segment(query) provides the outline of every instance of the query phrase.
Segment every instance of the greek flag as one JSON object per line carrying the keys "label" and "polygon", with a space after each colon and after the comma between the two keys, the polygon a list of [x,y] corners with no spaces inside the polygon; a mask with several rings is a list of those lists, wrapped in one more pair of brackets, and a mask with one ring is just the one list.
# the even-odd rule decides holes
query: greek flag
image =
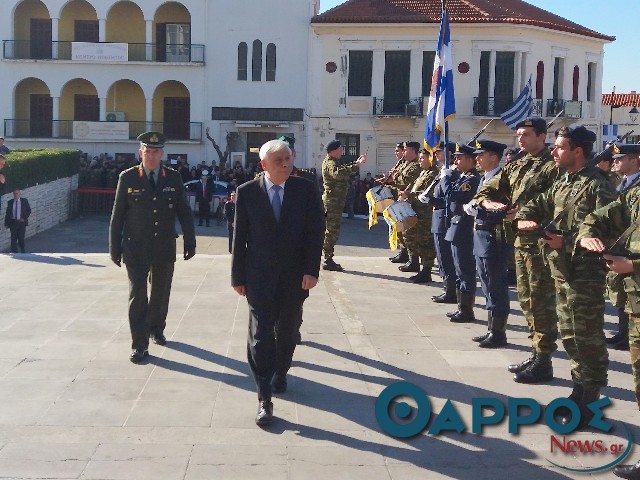
{"label": "greek flag", "polygon": [[604,150],[609,142],[616,142],[618,135],[618,125],[609,125],[605,124],[603,127],[602,143],[603,145],[602,149]]}
{"label": "greek flag", "polygon": [[520,94],[515,101],[512,107],[501,115],[501,118],[508,127],[513,130],[516,130],[516,125],[520,122],[531,116],[533,105],[531,90],[531,76]]}
{"label": "greek flag", "polygon": [[445,1],[443,5],[439,36],[434,65],[429,101],[427,111],[424,138],[424,147],[433,154],[442,141],[445,123],[455,116],[455,103],[450,34],[448,14]]}

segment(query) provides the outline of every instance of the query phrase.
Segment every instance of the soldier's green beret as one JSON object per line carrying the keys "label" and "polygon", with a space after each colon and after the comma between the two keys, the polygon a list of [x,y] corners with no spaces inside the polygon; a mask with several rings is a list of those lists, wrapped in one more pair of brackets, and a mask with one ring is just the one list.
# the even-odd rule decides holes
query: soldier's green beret
{"label": "soldier's green beret", "polygon": [[333,140],[329,142],[326,147],[326,152],[329,153],[341,147],[342,145],[340,141],[338,140]]}
{"label": "soldier's green beret", "polygon": [[597,137],[595,133],[589,130],[583,126],[579,126],[574,128],[570,127],[563,127],[555,131],[555,137],[563,137],[568,138],[572,140],[578,144],[591,143],[595,142]]}
{"label": "soldier's green beret", "polygon": [[620,158],[627,155],[636,155],[640,154],[640,144],[617,144],[619,145],[614,145],[612,158]]}
{"label": "soldier's green beret", "polygon": [[151,147],[156,148],[164,148],[165,138],[164,133],[152,131],[148,131],[141,134],[137,137],[141,144]]}
{"label": "soldier's green beret", "polygon": [[545,120],[541,118],[537,117],[531,117],[533,118],[528,118],[516,124],[516,129],[527,127],[535,128],[533,129],[539,133],[547,133],[547,124]]}
{"label": "soldier's green beret", "polygon": [[288,143],[290,149],[293,150],[294,150],[295,140],[295,138],[290,136],[283,135],[279,137],[278,138],[277,140],[283,141],[287,143]]}

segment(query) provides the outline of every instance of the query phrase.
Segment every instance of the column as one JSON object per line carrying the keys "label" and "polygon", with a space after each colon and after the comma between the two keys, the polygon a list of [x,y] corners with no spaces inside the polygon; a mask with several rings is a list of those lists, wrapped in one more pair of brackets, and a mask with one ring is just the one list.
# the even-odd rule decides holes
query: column
{"label": "column", "polygon": [[52,97],[52,119],[53,123],[52,127],[52,134],[53,138],[60,138],[60,126],[59,122],[60,114],[60,97]]}
{"label": "column", "polygon": [[146,46],[145,61],[153,61],[153,20],[145,20],[146,30],[145,40]]}
{"label": "column", "polygon": [[495,79],[496,57],[496,51],[491,50],[490,55],[489,76],[488,93],[489,98],[490,96],[489,105],[489,110],[487,113],[491,116],[495,115]]}
{"label": "column", "polygon": [[99,22],[99,42],[106,42],[106,19],[102,18],[98,20]]}
{"label": "column", "polygon": [[[340,64],[339,71],[341,76],[340,95],[340,100],[339,104],[338,111],[340,115],[345,115],[347,112],[346,106],[348,94],[348,79],[349,77],[348,72],[350,67],[348,63],[349,55],[347,49],[340,49]],[[324,109],[324,105],[319,108]]]}
{"label": "column", "polygon": [[515,52],[514,73],[514,86],[513,88],[514,92],[513,99],[517,98],[521,91],[524,86],[522,81],[526,81],[529,79],[522,79],[522,64],[523,56],[522,52]]}
{"label": "column", "polygon": [[105,97],[99,97],[99,101],[100,121],[103,121],[102,122],[106,121],[106,117],[107,111],[106,113],[107,105],[107,98]]}
{"label": "column", "polygon": [[[381,49],[376,49],[373,53],[372,76],[372,97],[379,99],[384,99],[384,83],[385,61],[385,51]],[[378,113],[382,113],[383,102],[379,102],[378,105],[380,108]]]}
{"label": "column", "polygon": [[153,111],[153,98],[145,98],[146,106],[146,111],[145,115],[146,123],[146,131],[154,130],[153,125],[153,119],[152,115]]}
{"label": "column", "polygon": [[51,18],[52,38],[52,59],[58,59],[59,57],[59,18]]}

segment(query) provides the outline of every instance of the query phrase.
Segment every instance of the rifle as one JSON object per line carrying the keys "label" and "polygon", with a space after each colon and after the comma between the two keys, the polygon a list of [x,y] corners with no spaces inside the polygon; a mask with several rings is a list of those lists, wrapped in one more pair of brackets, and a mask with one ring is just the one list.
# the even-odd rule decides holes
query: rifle
{"label": "rifle", "polygon": [[[564,109],[563,109],[549,122],[547,124],[547,131],[551,128],[557,119],[564,113]],[[528,153],[521,149],[512,159],[511,161],[517,160],[524,157],[524,156]]]}
{"label": "rifle", "polygon": [[491,119],[481,130],[477,132],[474,136],[467,144],[467,146],[472,146],[477,139],[484,133],[487,128],[494,120],[495,119]]}
{"label": "rifle", "polygon": [[634,132],[634,130],[630,130],[623,135],[617,137],[615,141],[608,142],[603,151],[594,156],[590,163],[590,164],[594,166],[598,163],[608,158],[613,150],[616,143],[622,143],[630,134]]}

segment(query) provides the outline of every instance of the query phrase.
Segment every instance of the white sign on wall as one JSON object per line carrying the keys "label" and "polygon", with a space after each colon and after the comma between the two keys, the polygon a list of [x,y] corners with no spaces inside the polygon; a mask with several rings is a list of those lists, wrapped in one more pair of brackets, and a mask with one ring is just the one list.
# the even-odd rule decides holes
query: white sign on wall
{"label": "white sign on wall", "polygon": [[73,140],[98,140],[102,141],[117,140],[129,140],[129,122],[97,122],[75,121],[73,123]]}
{"label": "white sign on wall", "polygon": [[99,62],[128,62],[128,43],[101,43],[79,42],[72,42],[72,51],[71,60],[77,60]]}

